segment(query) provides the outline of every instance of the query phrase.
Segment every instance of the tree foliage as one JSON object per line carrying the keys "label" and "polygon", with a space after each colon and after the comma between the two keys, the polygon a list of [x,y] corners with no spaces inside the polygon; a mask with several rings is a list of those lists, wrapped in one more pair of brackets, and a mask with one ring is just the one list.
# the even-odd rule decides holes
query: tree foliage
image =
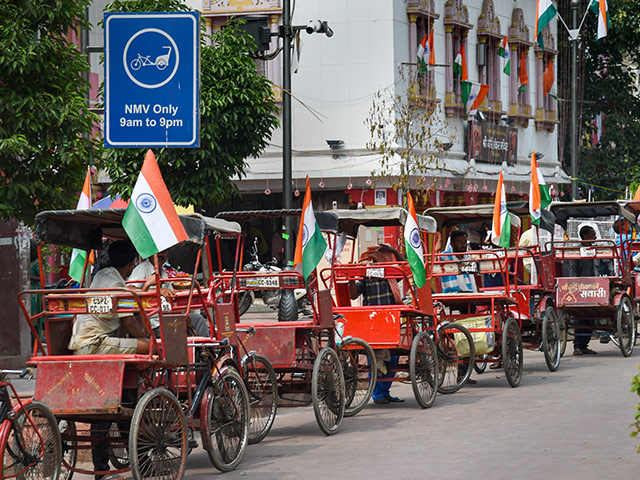
{"label": "tree foliage", "polygon": [[441,118],[439,104],[430,103],[420,90],[420,78],[416,77],[415,69],[407,65],[399,68],[399,81],[391,87],[391,91],[386,89],[376,92],[368,117],[364,121],[369,130],[371,137],[366,147],[380,155],[380,168],[371,173],[374,178],[384,180],[396,189],[425,191],[432,187],[433,179],[427,174],[431,170],[441,167],[438,163],[446,144],[453,141],[453,135],[447,135],[447,122]]}
{"label": "tree foliage", "polygon": [[0,0],[0,219],[17,218],[30,225],[37,211],[48,209],[73,208],[77,198],[69,192],[79,192],[90,160],[100,148],[91,138],[92,129],[99,119],[87,110],[86,94],[90,86],[81,74],[89,70],[88,60],[67,37],[73,29],[77,34],[84,24],[84,12],[91,0]]}
{"label": "tree foliage", "polygon": [[[270,82],[256,72],[255,63],[246,53],[252,48],[253,39],[242,31],[236,22],[232,22],[209,37],[201,31],[200,136],[200,148],[175,148],[157,149],[155,153],[165,181],[175,203],[183,206],[217,203],[238,191],[230,178],[244,175],[245,159],[258,156],[264,150],[278,121],[276,116],[277,110]],[[105,168],[113,182],[112,191],[121,193],[126,197],[130,194],[141,167],[146,149],[110,149],[105,156]],[[187,6],[176,0],[132,0],[113,2],[107,6],[107,11],[174,11],[187,10]]]}
{"label": "tree foliage", "polygon": [[[581,36],[584,64],[584,92],[582,114],[582,138],[579,155],[579,178],[581,182],[609,189],[594,188],[595,199],[607,199],[619,197],[631,183],[640,181],[640,165],[637,160],[640,156],[640,98],[637,85],[640,62],[640,51],[637,47],[640,42],[640,3],[620,0],[610,0],[608,4],[610,23],[608,35],[600,41],[596,41],[597,16],[590,12],[581,32]],[[592,145],[591,139],[596,130],[593,121],[598,113],[603,113],[603,134],[597,147]],[[581,10],[586,7],[584,1]]]}

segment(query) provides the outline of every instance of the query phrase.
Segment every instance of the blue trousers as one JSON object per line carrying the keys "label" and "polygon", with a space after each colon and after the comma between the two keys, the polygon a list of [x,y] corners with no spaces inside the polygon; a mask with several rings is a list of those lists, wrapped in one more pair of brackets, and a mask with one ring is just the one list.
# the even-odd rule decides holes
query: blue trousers
{"label": "blue trousers", "polygon": [[[390,389],[393,381],[377,381],[375,386],[373,392],[372,396],[373,400],[379,400],[391,395],[390,394]],[[391,356],[390,360],[385,363],[387,367],[393,367],[397,365],[399,360],[399,356]],[[388,373],[384,376],[389,377],[394,377],[396,372],[388,371]]]}

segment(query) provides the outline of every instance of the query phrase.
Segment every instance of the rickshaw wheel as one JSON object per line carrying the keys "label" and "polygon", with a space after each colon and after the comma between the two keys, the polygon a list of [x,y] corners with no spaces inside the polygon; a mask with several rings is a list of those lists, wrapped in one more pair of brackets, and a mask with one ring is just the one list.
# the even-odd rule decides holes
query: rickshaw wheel
{"label": "rickshaw wheel", "polygon": [[561,354],[560,352],[561,348],[560,328],[558,318],[553,307],[549,305],[545,310],[542,325],[542,347],[546,364],[549,370],[553,372],[557,370],[559,366]]}
{"label": "rickshaw wheel", "polygon": [[486,370],[487,364],[486,360],[490,357],[487,353],[482,355],[478,357],[484,361],[479,362],[475,360],[474,364],[474,369],[477,374],[482,374]]}
{"label": "rickshaw wheel", "polygon": [[132,417],[128,448],[133,478],[137,480],[144,479],[180,479],[184,476],[187,454],[187,423],[179,403],[171,392],[163,388],[155,388],[145,393],[137,404]]}
{"label": "rickshaw wheel", "polygon": [[350,417],[356,415],[365,407],[372,395],[377,376],[377,369],[375,355],[372,348],[364,340],[354,337],[350,337],[343,342],[338,349],[338,354],[342,363],[345,386],[345,410],[344,417]]}
{"label": "rickshaw wheel", "polygon": [[[75,467],[77,462],[77,455],[78,453],[76,437],[77,433],[75,422],[67,420],[61,420],[58,424],[58,428],[61,434],[62,446],[62,452],[63,462],[64,462],[71,467]],[[59,480],[71,480],[74,472],[65,466],[62,462]]]}
{"label": "rickshaw wheel", "polygon": [[[0,478],[17,478],[21,480],[55,480],[59,478],[61,470],[62,448],[58,422],[49,408],[40,402],[34,401],[24,406],[24,410],[20,410],[16,416],[15,424],[15,430],[11,429],[0,448]],[[20,450],[15,431],[20,430],[24,449],[34,460],[28,460]],[[33,424],[28,420],[25,411],[31,417]]]}
{"label": "rickshaw wheel", "polygon": [[250,413],[249,424],[248,444],[253,444],[258,443],[264,439],[269,432],[272,426],[276,416],[278,395],[277,390],[277,380],[275,372],[270,362],[262,355],[251,353],[244,361],[242,367],[244,374],[245,385],[248,391],[249,397],[249,409]]}
{"label": "rickshaw wheel", "polygon": [[523,358],[523,354],[522,339],[519,326],[515,318],[509,316],[504,325],[502,335],[502,358],[506,379],[512,387],[517,387],[520,383],[522,374]]}
{"label": "rickshaw wheel", "polygon": [[628,357],[632,354],[635,342],[636,329],[634,323],[634,319],[631,300],[626,295],[622,297],[620,304],[617,306],[616,317],[617,331],[616,333],[619,347],[624,357]]}
{"label": "rickshaw wheel", "polygon": [[438,369],[438,361],[435,344],[430,335],[426,332],[420,332],[414,339],[411,346],[409,362],[410,375],[413,391],[418,404],[423,408],[428,408],[432,406],[435,400],[437,393],[437,382],[439,378]]}
{"label": "rickshaw wheel", "polygon": [[[110,443],[108,453],[111,464],[118,470],[128,468],[130,464],[129,461],[129,457],[125,438],[124,446],[115,446]],[[123,438],[123,433],[116,422],[112,423],[108,433],[110,437],[119,438],[117,437]]]}
{"label": "rickshaw wheel", "polygon": [[560,357],[562,357],[566,351],[568,336],[568,328],[566,322],[566,315],[563,309],[558,309],[557,315],[558,319],[559,330],[560,336]]}
{"label": "rickshaw wheel", "polygon": [[345,413],[345,384],[342,367],[336,352],[329,347],[324,347],[315,359],[311,382],[311,391],[314,413],[320,429],[327,435],[335,434],[340,428]]}
{"label": "rickshaw wheel", "polygon": [[249,396],[243,380],[234,368],[225,367],[213,380],[213,385],[208,387],[204,393],[200,409],[201,413],[201,433],[203,448],[207,451],[212,464],[219,470],[223,472],[233,471],[243,458],[248,443],[249,421]]}
{"label": "rickshaw wheel", "polygon": [[[439,362],[438,371],[438,393],[449,394],[457,392],[467,382],[471,375],[475,362],[475,344],[471,335],[465,327],[456,323],[445,323],[438,326],[436,344]],[[459,355],[460,348],[468,349],[468,355],[462,356]]]}

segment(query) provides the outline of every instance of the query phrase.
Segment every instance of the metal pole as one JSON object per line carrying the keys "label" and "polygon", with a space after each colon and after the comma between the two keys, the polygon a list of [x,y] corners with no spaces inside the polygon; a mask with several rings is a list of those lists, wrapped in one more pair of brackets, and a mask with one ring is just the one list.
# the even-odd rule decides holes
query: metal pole
{"label": "metal pole", "polygon": [[574,38],[570,39],[571,43],[571,138],[570,148],[571,158],[571,181],[572,199],[576,200],[578,196],[578,154],[577,150],[578,146],[577,131],[578,131],[577,124],[578,120],[577,107],[577,47],[578,37],[577,33],[578,21],[578,10],[579,0],[571,0],[572,28],[576,33]]}
{"label": "metal pole", "polygon": [[[291,27],[290,8],[290,0],[283,0],[284,47],[283,56],[283,77],[282,81],[283,89],[282,93],[283,97],[283,106],[282,110],[283,120],[283,186],[282,193],[283,209],[292,209],[292,160],[291,151],[292,147],[291,142],[291,98],[289,93],[291,90],[291,45],[293,32]],[[291,247],[292,223],[292,218],[288,215],[284,217],[284,233],[287,234],[283,237],[284,255],[285,265],[289,265],[293,258]]]}

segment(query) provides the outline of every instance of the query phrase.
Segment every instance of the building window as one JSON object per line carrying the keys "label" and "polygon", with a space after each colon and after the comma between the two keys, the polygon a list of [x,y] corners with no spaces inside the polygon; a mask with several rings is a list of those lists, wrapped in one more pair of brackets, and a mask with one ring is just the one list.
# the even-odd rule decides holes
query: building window
{"label": "building window", "polygon": [[[435,4],[434,0],[408,0],[406,9],[409,20],[409,51],[410,63],[412,66],[410,74],[411,78],[415,78],[417,82],[417,96],[416,101],[421,104],[425,102],[432,104],[437,101],[435,83],[435,78],[434,67],[427,70],[421,68],[417,56],[420,42],[432,32],[435,20],[439,18],[439,14],[435,13]],[[436,40],[436,36],[434,31],[434,49],[436,57],[436,63],[444,63],[438,60],[438,56],[442,54],[442,48]]]}
{"label": "building window", "polygon": [[[460,77],[454,74],[453,70],[454,60],[464,45],[465,54],[468,49],[467,42],[468,32],[474,27],[469,22],[469,15],[467,7],[462,4],[462,0],[447,0],[445,4],[445,12],[443,21],[445,29],[445,63],[451,66],[446,68],[445,81],[445,102],[444,106],[447,117],[460,116],[464,116],[465,112],[461,97]],[[468,72],[470,65],[466,64]]]}
{"label": "building window", "polygon": [[494,0],[484,0],[481,13],[478,19],[477,33],[478,37],[477,58],[480,82],[489,85],[489,91],[483,107],[481,109],[485,115],[494,120],[499,120],[501,116],[505,113],[502,108],[501,93],[501,81],[500,68],[501,62],[498,61],[498,49],[503,37],[500,33],[500,19],[495,15]]}
{"label": "building window", "polygon": [[556,60],[558,52],[555,48],[555,39],[551,33],[549,26],[542,31],[545,48],[544,51],[536,45],[534,49],[536,66],[535,72],[536,92],[536,105],[535,120],[536,130],[545,130],[552,132],[558,122],[557,105],[556,68],[557,64]]}
{"label": "building window", "polygon": [[530,99],[531,83],[534,79],[529,66],[529,53],[530,47],[534,44],[529,39],[530,35],[529,30],[525,23],[522,9],[517,8],[513,10],[511,26],[508,33],[511,64],[509,80],[509,97],[508,116],[523,128],[527,127],[531,118],[533,119]]}

